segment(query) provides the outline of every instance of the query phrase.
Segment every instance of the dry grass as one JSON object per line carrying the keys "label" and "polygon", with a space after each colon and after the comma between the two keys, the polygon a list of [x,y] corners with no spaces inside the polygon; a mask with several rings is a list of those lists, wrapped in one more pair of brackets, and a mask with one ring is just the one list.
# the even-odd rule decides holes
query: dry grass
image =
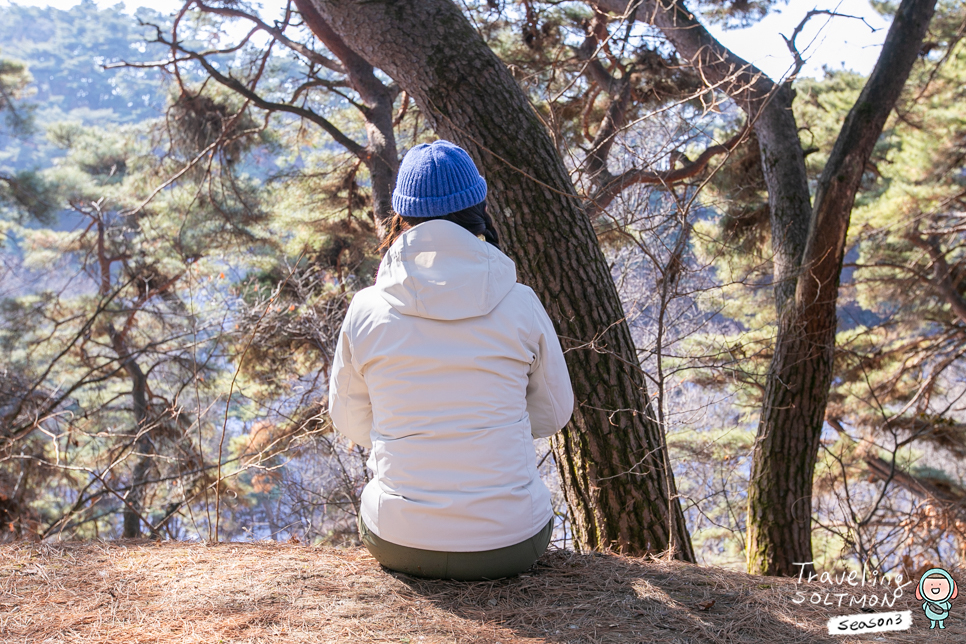
{"label": "dry grass", "polygon": [[566,551],[550,551],[526,576],[493,582],[445,582],[420,580],[384,571],[364,550],[267,543],[190,544],[186,543],[116,542],[109,543],[17,544],[0,546],[0,639],[4,642],[153,643],[230,642],[402,642],[432,644],[439,642],[652,642],[656,643],[727,642],[966,642],[961,596],[944,631],[929,631],[912,595],[908,591],[892,610],[913,610],[914,627],[909,631],[849,638],[828,636],[825,623],[830,616],[859,611],[792,603],[796,590],[828,590],[823,587],[665,561],[649,561],[612,555],[579,555]]}

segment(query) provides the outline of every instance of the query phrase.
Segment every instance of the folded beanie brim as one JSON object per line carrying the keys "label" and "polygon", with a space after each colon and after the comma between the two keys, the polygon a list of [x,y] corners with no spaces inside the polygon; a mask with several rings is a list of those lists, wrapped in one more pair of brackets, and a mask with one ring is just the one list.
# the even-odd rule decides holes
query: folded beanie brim
{"label": "folded beanie brim", "polygon": [[473,185],[459,192],[437,197],[413,197],[395,192],[392,197],[392,205],[395,212],[403,216],[422,218],[444,216],[464,209],[477,204],[485,200],[487,193],[487,185],[485,180],[482,176],[478,176],[478,181]]}

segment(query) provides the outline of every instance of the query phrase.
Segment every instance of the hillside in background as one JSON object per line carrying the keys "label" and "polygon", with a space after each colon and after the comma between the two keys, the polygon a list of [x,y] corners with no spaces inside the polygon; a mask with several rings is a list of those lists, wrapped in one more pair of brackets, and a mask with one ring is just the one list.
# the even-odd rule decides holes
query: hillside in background
{"label": "hillside in background", "polygon": [[141,7],[132,15],[123,12],[123,5],[101,10],[93,2],[85,1],[68,10],[12,5],[0,8],[0,55],[26,62],[35,82],[36,93],[30,100],[38,106],[37,116],[45,123],[66,119],[82,121],[86,124],[133,123],[160,116],[164,106],[159,70],[124,69],[106,70],[102,66],[123,61],[142,62],[158,58],[162,52],[149,49],[144,39],[154,30],[139,25],[138,20],[164,25],[169,20],[158,12]]}
{"label": "hillside in background", "polygon": [[[48,127],[61,122],[108,128],[139,123],[162,116],[165,102],[161,73],[155,69],[104,69],[104,65],[120,62],[144,62],[160,54],[146,45],[145,38],[152,30],[139,24],[139,20],[165,25],[167,18],[152,10],[140,7],[134,16],[124,13],[121,5],[101,10],[92,2],[86,0],[68,10],[16,5],[0,6],[0,57],[25,64],[32,81],[24,107],[31,114],[32,129],[19,137],[0,127],[0,172],[14,173],[42,171],[52,166],[64,150],[47,137]],[[10,252],[12,248],[0,248],[2,255]]]}

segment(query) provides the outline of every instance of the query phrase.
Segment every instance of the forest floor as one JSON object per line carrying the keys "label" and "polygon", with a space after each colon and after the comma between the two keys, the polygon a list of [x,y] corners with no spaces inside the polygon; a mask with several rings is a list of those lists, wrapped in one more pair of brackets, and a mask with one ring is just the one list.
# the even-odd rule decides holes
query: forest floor
{"label": "forest floor", "polygon": [[[193,543],[132,541],[52,544],[20,543],[0,545],[0,642],[50,643],[337,642],[447,643],[626,642],[673,643],[916,642],[966,642],[966,596],[953,601],[953,612],[945,631],[929,629],[910,583],[892,608],[878,607],[875,612],[913,610],[911,630],[860,636],[829,636],[826,622],[831,616],[863,613],[860,607],[813,605],[810,598],[836,603],[843,586],[763,577],[676,562],[551,550],[524,576],[492,582],[454,582],[421,580],[384,570],[363,550],[269,543]],[[844,586],[851,597],[872,596],[870,588]]]}

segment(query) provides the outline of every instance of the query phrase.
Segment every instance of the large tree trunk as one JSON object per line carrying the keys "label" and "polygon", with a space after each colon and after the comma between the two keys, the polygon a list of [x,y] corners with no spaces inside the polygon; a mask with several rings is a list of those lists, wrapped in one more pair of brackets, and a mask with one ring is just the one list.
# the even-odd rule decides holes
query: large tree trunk
{"label": "large tree trunk", "polygon": [[[780,86],[715,40],[680,0],[632,0],[631,5],[640,4],[635,17],[656,25],[684,58],[745,110],[756,131],[769,198],[774,258],[776,308],[779,320],[775,351],[767,376],[749,486],[747,563],[750,573],[793,576],[812,561],[811,536],[812,483],[832,375],[838,285],[851,209],[866,163],[913,65],[934,9],[935,0],[903,0],[874,71],[843,126],[821,179],[811,208],[803,155],[791,106],[793,96],[788,86]],[[597,0],[597,6],[629,16],[627,0]]]}
{"label": "large tree trunk", "polygon": [[330,26],[359,54],[395,79],[433,123],[438,134],[464,146],[477,161],[490,186],[488,204],[509,255],[514,259],[521,275],[545,303],[565,346],[577,401],[573,421],[554,441],[554,450],[572,515],[575,541],[583,548],[614,548],[629,554],[655,553],[672,546],[678,559],[693,560],[693,553],[670,470],[665,469],[665,440],[651,413],[641,368],[615,287],[592,228],[550,138],[505,67],[450,0],[422,0],[418,2],[312,0]]}

